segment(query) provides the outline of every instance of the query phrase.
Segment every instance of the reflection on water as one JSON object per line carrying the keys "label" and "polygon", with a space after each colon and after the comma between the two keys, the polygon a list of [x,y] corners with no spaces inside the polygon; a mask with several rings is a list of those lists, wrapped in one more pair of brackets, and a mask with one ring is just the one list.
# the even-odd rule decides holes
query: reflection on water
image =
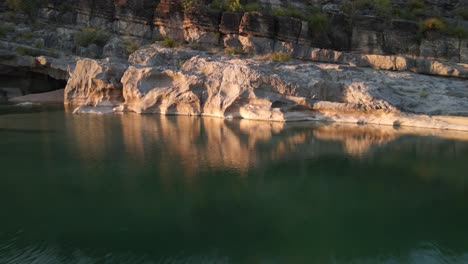
{"label": "reflection on water", "polygon": [[0,209],[3,213],[0,219],[0,263],[468,263],[468,191],[468,136],[463,132],[359,126],[319,123],[275,123],[209,118],[125,114],[105,116],[71,115],[60,112],[44,112],[29,114],[0,116]]}

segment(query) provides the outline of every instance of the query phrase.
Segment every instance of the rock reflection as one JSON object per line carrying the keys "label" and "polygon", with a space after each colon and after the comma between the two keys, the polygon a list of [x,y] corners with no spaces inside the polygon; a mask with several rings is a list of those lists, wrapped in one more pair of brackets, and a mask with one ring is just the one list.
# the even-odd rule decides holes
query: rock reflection
{"label": "rock reflection", "polygon": [[317,138],[322,140],[337,141],[342,142],[345,152],[353,156],[360,156],[369,152],[372,146],[380,146],[395,140],[398,136],[398,132],[396,129],[389,127],[356,126],[351,127],[350,125],[342,124],[330,124],[332,125],[323,126],[316,129],[313,134]]}
{"label": "rock reflection", "polygon": [[263,162],[293,157],[297,155],[307,155],[311,156],[346,153],[351,156],[358,157],[369,153],[375,147],[381,147],[406,135],[431,136],[468,141],[468,133],[464,132],[407,128],[396,128],[388,126],[358,126],[350,124],[328,123],[313,123],[307,122],[293,123],[268,122],[245,120],[226,120],[218,118],[124,114],[108,116],[75,116],[67,123],[71,125],[70,137],[74,138],[82,159],[105,159],[109,149],[113,149],[112,145],[121,146],[129,156],[141,162],[153,162],[157,164],[173,163],[177,161],[185,176],[192,176],[198,171],[204,168],[228,168],[246,172],[250,167],[259,165]]}

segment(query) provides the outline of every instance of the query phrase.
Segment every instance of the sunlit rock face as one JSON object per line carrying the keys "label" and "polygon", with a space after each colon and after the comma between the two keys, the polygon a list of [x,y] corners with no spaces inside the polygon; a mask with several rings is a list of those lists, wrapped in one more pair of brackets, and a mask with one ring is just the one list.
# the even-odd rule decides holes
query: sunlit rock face
{"label": "sunlit rock face", "polygon": [[78,61],[74,70],[70,75],[65,91],[65,103],[68,104],[84,106],[109,107],[116,106],[123,102],[121,78],[127,66],[126,64],[111,62],[108,60],[102,60],[100,61],[88,59],[83,59]]}
{"label": "sunlit rock face", "polygon": [[[425,115],[445,115],[468,116],[468,104],[466,91],[466,81],[454,79],[438,78],[405,72],[381,71],[353,66],[296,62],[280,63],[259,59],[241,59],[229,56],[212,55],[199,51],[190,51],[167,49],[154,45],[133,53],[128,63],[108,60],[80,60],[70,78],[65,93],[65,103],[82,106],[76,113],[106,113],[128,111],[139,113],[154,113],[188,115],[203,115],[227,118],[236,118],[277,121],[318,120],[358,123],[369,123],[399,126],[433,127],[468,130],[466,120],[456,120],[443,117],[433,117]],[[381,68],[403,67],[404,61],[399,61],[398,57],[390,58],[374,55],[365,58],[379,64]]]}
{"label": "sunlit rock face", "polygon": [[196,115],[201,114],[200,107],[200,101],[203,88],[202,83],[197,81],[196,77],[174,72],[170,70],[166,70],[162,71],[148,67],[144,68],[138,68],[131,66],[125,73],[122,79],[124,89],[123,92],[125,100],[125,105],[126,109],[139,113],[156,113],[173,114]]}

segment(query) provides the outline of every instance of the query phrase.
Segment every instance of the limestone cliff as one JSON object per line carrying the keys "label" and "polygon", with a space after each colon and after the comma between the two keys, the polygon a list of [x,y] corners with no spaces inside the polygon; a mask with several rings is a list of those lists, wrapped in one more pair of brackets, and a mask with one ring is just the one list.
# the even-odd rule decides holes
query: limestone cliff
{"label": "limestone cliff", "polygon": [[[40,42],[28,44],[46,48],[70,51],[85,57],[102,57],[115,56],[125,58],[128,54],[126,47],[131,42],[141,45],[163,38],[170,38],[176,41],[192,44],[199,48],[215,47],[237,49],[250,53],[266,53],[274,51],[285,51],[285,46],[293,56],[311,47],[363,54],[401,55],[441,59],[456,62],[468,63],[468,17],[467,0],[413,0],[409,1],[393,0],[374,1],[362,0],[265,0],[258,1],[246,0],[176,0],[69,0],[63,1],[48,0],[42,1],[33,19],[24,15],[33,16],[27,12],[12,15],[6,4],[1,7],[0,21],[24,26],[14,30],[29,33],[27,38],[12,34],[14,39],[9,38],[9,34],[0,34],[0,38],[16,42],[26,42],[30,39]],[[85,27],[103,30],[113,36],[107,42],[89,47],[90,43],[78,43],[74,40],[76,32]],[[27,23],[34,19],[36,28],[30,28]]]}
{"label": "limestone cliff", "polygon": [[[77,113],[102,113],[125,112],[197,115],[277,121],[314,120],[380,124],[468,130],[467,82],[468,72],[466,0],[444,0],[380,1],[356,0],[273,1],[131,0],[47,0],[34,9],[21,9],[14,12],[3,1],[0,7],[0,63],[5,71],[23,70],[41,73],[57,79],[68,80],[63,100]],[[284,62],[278,64],[275,54]]]}
{"label": "limestone cliff", "polygon": [[133,53],[128,63],[117,61],[84,59],[79,61],[68,82],[65,92],[65,102],[71,105],[75,113],[101,113],[124,112],[214,116],[225,118],[239,118],[272,121],[288,121],[311,120],[382,124],[397,126],[429,127],[447,129],[468,130],[468,89],[467,84],[465,80],[425,76],[407,72],[380,71],[354,66],[294,61],[287,63],[280,63],[260,58],[247,59],[217,54],[213,55],[200,51],[185,51],[163,48],[156,44]]}

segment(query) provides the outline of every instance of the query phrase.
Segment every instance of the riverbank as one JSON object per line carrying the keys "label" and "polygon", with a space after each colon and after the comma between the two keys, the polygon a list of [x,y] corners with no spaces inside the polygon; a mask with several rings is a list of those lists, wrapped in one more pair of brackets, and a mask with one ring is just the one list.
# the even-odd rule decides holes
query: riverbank
{"label": "riverbank", "polygon": [[238,118],[269,121],[301,121],[310,120],[364,124],[371,124],[461,130],[468,131],[468,87],[465,79],[436,77],[406,72],[379,70],[364,67],[293,60],[282,62],[275,61],[267,56],[247,57],[213,54],[191,50],[164,49],[156,44],[132,53],[128,61],[83,59],[78,61],[65,89],[65,103],[76,107],[75,114],[125,112],[213,116],[224,118]]}
{"label": "riverbank", "polygon": [[390,71],[352,65],[312,62],[292,59],[280,62],[267,55],[257,56],[227,55],[223,53],[209,53],[202,51],[164,48],[156,44],[137,50],[127,61],[115,58],[101,59],[36,57],[33,64],[45,73],[49,70],[56,75],[63,69],[67,69],[68,80],[66,89],[43,94],[35,94],[12,99],[12,102],[32,102],[36,103],[63,102],[76,114],[105,114],[125,112],[133,112],[143,114],[166,114],[212,116],[230,119],[235,118],[280,122],[297,121],[322,121],[347,123],[388,125],[396,127],[416,127],[468,131],[468,88],[466,79],[423,75],[405,71]]}

